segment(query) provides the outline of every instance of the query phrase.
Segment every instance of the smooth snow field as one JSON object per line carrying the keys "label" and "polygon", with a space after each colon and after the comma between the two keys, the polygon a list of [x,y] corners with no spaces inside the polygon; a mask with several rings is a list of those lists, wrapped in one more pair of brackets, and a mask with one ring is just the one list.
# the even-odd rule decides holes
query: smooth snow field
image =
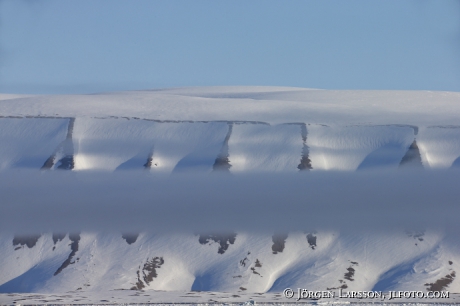
{"label": "smooth snow field", "polygon": [[[258,304],[269,303],[451,303],[460,302],[460,239],[460,93],[411,91],[340,91],[277,87],[198,87],[85,95],[25,96],[0,94],[0,304],[73,304],[132,303],[239,304],[254,299]],[[398,298],[391,300],[341,298],[289,299],[282,295],[285,288],[340,292],[357,291],[390,292],[404,290],[421,292],[448,291],[450,298]]]}

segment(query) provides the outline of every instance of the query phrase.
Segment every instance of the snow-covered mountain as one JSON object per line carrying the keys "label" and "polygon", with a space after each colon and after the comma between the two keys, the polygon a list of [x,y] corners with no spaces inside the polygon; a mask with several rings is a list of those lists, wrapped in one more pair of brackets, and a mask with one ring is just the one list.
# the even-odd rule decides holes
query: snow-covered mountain
{"label": "snow-covered mountain", "polygon": [[453,292],[460,291],[460,283],[456,277],[460,260],[458,236],[434,231],[415,231],[380,233],[342,233],[331,231],[314,231],[310,232],[277,233],[272,235],[241,233],[229,233],[217,235],[203,234],[107,234],[86,232],[60,235],[49,233],[26,238],[18,236],[2,235],[0,292],[40,292],[55,293],[79,290],[100,291],[115,289],[149,289],[173,291],[280,292],[287,288],[307,288],[311,290],[326,290],[342,288],[349,290],[435,290],[448,289]]}
{"label": "snow-covered mountain", "polygon": [[[0,204],[4,224],[23,214],[28,216],[12,230],[0,226],[0,293],[17,292],[37,292],[50,293],[123,289],[143,290],[150,289],[173,291],[280,292],[287,287],[314,290],[441,290],[460,291],[460,282],[457,277],[460,253],[457,229],[454,225],[460,211],[455,200],[457,189],[448,184],[438,187],[437,182],[455,182],[460,164],[460,93],[393,91],[338,91],[269,87],[214,87],[210,88],[185,88],[90,95],[48,96],[0,95],[0,180],[4,202]],[[83,220],[73,208],[82,207],[94,226],[94,215],[104,224],[119,211],[135,224],[137,217],[145,225],[151,212],[153,219],[171,218],[172,205],[160,201],[183,189],[154,190],[175,176],[182,178],[167,184],[172,186],[185,180],[198,181],[192,188],[201,201],[182,204],[190,215],[206,212],[207,207],[222,202],[222,212],[231,207],[237,210],[229,219],[241,214],[246,219],[271,209],[273,218],[284,207],[297,209],[298,215],[292,218],[295,230],[279,230],[284,227],[273,223],[273,230],[249,228],[201,232],[140,230],[124,232],[105,227],[65,230],[62,225],[37,226],[35,232],[12,233],[52,214]],[[344,199],[329,196],[347,181],[354,182],[356,176],[361,185],[368,183],[381,194],[390,193],[393,199],[388,208],[397,220],[398,206],[406,218],[419,207],[430,214],[440,213],[436,225],[423,223],[431,217],[417,219],[405,229],[393,226],[355,230],[338,227],[317,227],[318,222],[299,227],[299,217],[310,207],[320,219],[329,214],[338,220],[343,216],[346,220],[341,223],[371,224],[378,207],[385,208],[385,204],[350,206],[349,212],[339,205],[353,201],[353,186],[343,193]],[[222,199],[199,183],[202,175],[229,172],[230,181],[245,177],[245,187],[236,187],[235,193],[250,189],[251,207],[232,203],[227,189],[221,193]],[[127,211],[103,206],[111,212],[102,215],[97,202],[111,192],[103,177],[129,176],[113,196],[138,212],[128,216]],[[298,172],[308,174],[310,182],[320,179],[311,198],[298,185]],[[425,174],[431,170],[444,179],[420,182],[423,191],[418,195],[411,179]],[[280,175],[287,176],[285,188],[277,182],[275,187],[257,177]],[[397,179],[402,172],[408,180],[394,182],[374,180],[376,173],[388,173]],[[140,182],[151,176],[158,176],[158,186]],[[288,192],[297,206],[283,201],[283,192]],[[150,200],[150,210],[142,210],[138,202]],[[274,206],[266,205],[266,194],[273,195]],[[213,186],[216,190],[226,180],[219,177]],[[368,182],[358,173],[373,172]],[[449,199],[442,203],[432,203],[436,198]],[[280,220],[289,226],[289,218],[284,216]],[[27,213],[27,207],[34,211],[35,217]],[[210,215],[218,218],[219,208]]]}
{"label": "snow-covered mountain", "polygon": [[417,167],[434,168],[456,167],[460,162],[460,94],[441,92],[332,91],[289,88],[259,88],[231,87],[227,88],[195,88],[78,96],[1,96],[0,109],[0,141],[6,144],[0,151],[0,169],[17,168],[90,170],[147,169],[168,173],[186,170],[210,172],[214,169],[225,169],[231,172],[295,172],[299,170],[358,170],[380,166],[394,167],[411,164]]}

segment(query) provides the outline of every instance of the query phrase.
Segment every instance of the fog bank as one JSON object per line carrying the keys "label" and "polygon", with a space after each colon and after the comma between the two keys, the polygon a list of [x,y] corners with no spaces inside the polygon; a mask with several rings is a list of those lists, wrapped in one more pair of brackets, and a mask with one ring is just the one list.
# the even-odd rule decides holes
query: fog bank
{"label": "fog bank", "polygon": [[232,231],[236,230],[255,231],[282,231],[328,229],[371,230],[401,228],[441,228],[456,229],[460,207],[459,170],[445,171],[418,171],[366,172],[347,173],[341,172],[317,172],[290,174],[262,174],[240,175],[213,174],[203,175],[153,175],[148,173],[124,171],[120,173],[72,172],[7,171],[0,173],[0,232],[33,233],[48,231],[110,230],[125,231]]}

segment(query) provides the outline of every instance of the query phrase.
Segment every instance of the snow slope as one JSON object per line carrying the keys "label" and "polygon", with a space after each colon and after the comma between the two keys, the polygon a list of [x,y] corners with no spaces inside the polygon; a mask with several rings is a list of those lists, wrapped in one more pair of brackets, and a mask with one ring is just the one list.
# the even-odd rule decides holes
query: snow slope
{"label": "snow slope", "polygon": [[336,127],[313,125],[307,127],[308,135],[308,139],[307,143],[310,149],[310,157],[312,161],[313,169],[330,170],[357,170],[368,169],[374,167],[397,168],[415,138],[414,133],[414,129],[410,127],[390,126],[358,126]]}
{"label": "snow slope", "polygon": [[0,118],[0,140],[4,145],[0,151],[1,170],[14,168],[86,170],[113,171],[126,169],[135,170],[148,169],[152,171],[166,173],[189,171],[209,172],[225,169],[233,173],[254,172],[295,172],[301,170],[330,170],[351,171],[371,169],[395,169],[412,160],[418,159],[420,168],[440,169],[458,166],[460,158],[460,128],[456,126],[429,126],[423,127],[404,125],[329,125],[302,123],[288,123],[273,125],[261,122],[210,121],[206,122],[168,122],[123,118],[56,118],[26,117],[22,118]]}
{"label": "snow slope", "polygon": [[418,141],[422,154],[422,158],[424,163],[427,167],[436,169],[443,168],[457,167],[460,166],[460,143],[458,140],[460,137],[460,126],[432,126],[425,128],[420,132],[419,141]]}
{"label": "snow slope", "polygon": [[[379,232],[357,235],[351,232],[318,231],[269,234],[232,233],[217,235],[196,235],[184,233],[168,234],[141,233],[129,243],[118,233],[85,233],[73,234],[80,239],[71,241],[68,234],[60,240],[54,241],[51,233],[41,234],[32,247],[25,245],[13,245],[13,235],[2,235],[0,264],[3,268],[0,278],[0,292],[32,292],[55,293],[79,290],[94,291],[106,291],[112,289],[148,289],[174,291],[267,292],[281,292],[286,288],[307,288],[311,290],[328,290],[340,288],[351,290],[427,290],[431,284],[453,273],[453,281],[444,286],[452,292],[460,291],[460,281],[455,277],[460,260],[459,243],[455,235],[434,231]],[[72,255],[71,248],[76,240],[79,250]],[[71,258],[70,264],[59,270],[67,258]]]}
{"label": "snow slope", "polygon": [[138,169],[149,168],[153,171],[169,172],[182,170],[192,167],[196,170],[200,168],[210,171],[219,152],[228,130],[226,123],[163,123],[141,120],[76,118],[73,136],[75,151],[75,165],[74,170],[107,170],[111,171],[123,169]]}
{"label": "snow slope", "polygon": [[278,172],[282,171],[293,172],[298,171],[297,167],[300,163],[302,147],[301,127],[298,125],[276,125],[272,126],[264,124],[237,124],[233,126],[231,135],[228,142],[228,150],[231,167],[230,172],[255,171],[260,172],[265,171]]}
{"label": "snow slope", "polygon": [[17,168],[31,168],[40,169],[44,163],[54,152],[58,146],[65,138],[69,119],[23,118],[0,118],[0,140],[1,144],[0,151],[0,169]]}

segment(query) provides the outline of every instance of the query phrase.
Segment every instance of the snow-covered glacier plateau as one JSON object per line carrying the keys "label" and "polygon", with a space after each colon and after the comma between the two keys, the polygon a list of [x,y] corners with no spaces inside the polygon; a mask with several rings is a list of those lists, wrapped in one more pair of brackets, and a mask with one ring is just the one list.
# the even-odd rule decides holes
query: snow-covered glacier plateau
{"label": "snow-covered glacier plateau", "polygon": [[[459,268],[460,264],[460,93],[417,91],[344,91],[278,87],[193,87],[84,95],[0,95],[0,304],[28,303],[177,302],[186,303],[227,302],[252,299],[283,303],[292,301],[282,295],[286,288],[326,291],[356,291],[389,292],[408,290],[424,292],[449,291],[453,303],[460,292]],[[398,302],[430,302],[434,300],[403,300]]]}

